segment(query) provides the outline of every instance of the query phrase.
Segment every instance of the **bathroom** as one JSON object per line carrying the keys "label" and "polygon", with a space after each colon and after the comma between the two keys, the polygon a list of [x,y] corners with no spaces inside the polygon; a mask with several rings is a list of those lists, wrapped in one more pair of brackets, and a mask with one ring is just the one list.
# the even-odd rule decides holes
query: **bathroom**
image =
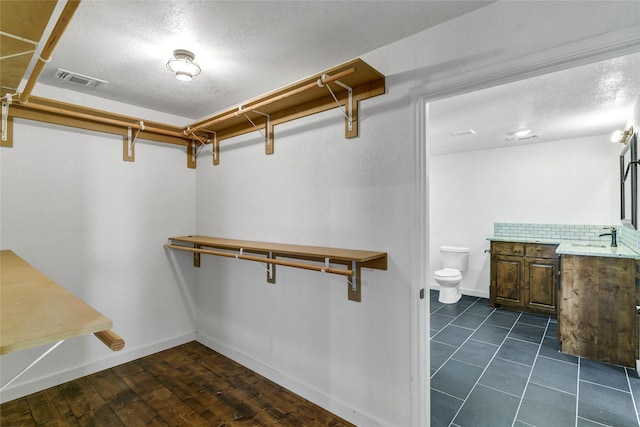
{"label": "bathroom", "polygon": [[[555,426],[579,425],[640,426],[640,384],[638,362],[625,345],[633,332],[611,345],[584,346],[598,355],[618,353],[629,359],[619,363],[570,351],[570,341],[571,325],[581,324],[565,314],[584,310],[565,310],[559,321],[554,313],[564,298],[555,298],[558,267],[562,265],[561,285],[568,291],[572,307],[610,307],[598,299],[583,297],[589,304],[576,303],[575,283],[581,288],[584,276],[573,275],[573,283],[563,269],[572,263],[565,255],[559,265],[554,245],[497,243],[528,253],[530,247],[547,252],[534,262],[538,273],[521,257],[523,268],[510,270],[509,264],[517,257],[501,253],[502,248],[491,244],[489,237],[525,237],[597,241],[607,251],[612,241],[606,226],[617,226],[618,251],[623,242],[638,249],[638,232],[621,226],[620,161],[623,144],[610,141],[614,129],[640,128],[640,53],[628,56],[429,103],[429,265],[430,305],[429,328],[431,425],[487,426],[508,425]],[[506,267],[491,280],[523,284],[510,302],[509,285],[502,288],[501,302],[519,304],[537,289],[536,314],[492,308],[489,303],[492,254]],[[603,291],[605,281],[623,287],[609,268],[594,267],[590,282],[596,283],[599,294],[614,298],[618,291]],[[453,266],[464,271],[449,281],[449,286],[461,277],[458,287],[440,287],[442,269]],[[612,323],[604,322],[600,336],[622,336],[608,333]],[[525,128],[532,130],[519,141],[514,133]],[[459,266],[442,263],[447,258],[463,262]],[[527,286],[539,277],[543,287]],[[586,329],[593,335],[593,317]],[[624,312],[635,316],[633,306]],[[457,269],[445,272],[454,277]],[[606,279],[592,279],[599,274]]]}
{"label": "bathroom", "polygon": [[[469,247],[469,263],[459,287],[461,294],[489,298],[490,259],[488,238],[494,236],[494,223],[609,225],[620,226],[619,156],[623,145],[610,142],[611,132],[597,132],[613,122],[626,129],[632,124],[637,131],[640,120],[640,54],[631,54],[622,60],[618,58],[608,60],[597,66],[589,65],[437,101],[430,103],[429,220],[430,288],[439,289],[434,279],[434,272],[442,268],[440,246]],[[604,94],[601,88],[613,74],[626,88],[613,95]],[[530,128],[534,137],[517,141],[510,134],[523,128]],[[625,108],[613,108],[615,96],[625,100]],[[492,141],[486,141],[482,133],[485,129],[495,137]],[[593,239],[608,243],[607,236],[599,238],[594,232]],[[586,100],[587,85],[594,101]],[[594,109],[595,102],[605,105],[604,109]],[[602,73],[603,69],[616,70],[616,74]],[[565,129],[560,129],[558,123],[568,124]]]}

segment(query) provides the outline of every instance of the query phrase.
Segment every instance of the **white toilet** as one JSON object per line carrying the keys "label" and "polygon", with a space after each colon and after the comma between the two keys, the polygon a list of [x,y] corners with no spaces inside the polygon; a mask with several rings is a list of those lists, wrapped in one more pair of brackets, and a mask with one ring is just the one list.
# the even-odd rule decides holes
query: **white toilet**
{"label": "white toilet", "polygon": [[466,270],[468,266],[469,248],[464,247],[440,246],[441,259],[443,268],[434,272],[434,278],[439,285],[440,289],[438,301],[442,303],[449,304],[457,302],[461,297],[459,289],[459,285],[462,279],[462,272]]}

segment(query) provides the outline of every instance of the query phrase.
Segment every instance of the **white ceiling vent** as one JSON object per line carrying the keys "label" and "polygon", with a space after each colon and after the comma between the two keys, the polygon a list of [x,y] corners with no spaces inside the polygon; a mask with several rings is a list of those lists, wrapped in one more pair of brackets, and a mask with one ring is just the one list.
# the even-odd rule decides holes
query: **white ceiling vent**
{"label": "white ceiling vent", "polygon": [[58,79],[86,87],[94,88],[108,83],[107,81],[92,77],[73,72],[59,68],[55,73],[55,77]]}

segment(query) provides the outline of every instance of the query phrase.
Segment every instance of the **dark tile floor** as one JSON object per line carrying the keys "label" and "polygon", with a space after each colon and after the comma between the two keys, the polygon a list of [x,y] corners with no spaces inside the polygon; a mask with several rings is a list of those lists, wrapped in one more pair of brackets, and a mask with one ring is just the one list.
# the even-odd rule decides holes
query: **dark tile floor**
{"label": "dark tile floor", "polygon": [[438,302],[438,292],[432,290],[430,324],[431,426],[488,427],[545,427],[640,426],[640,379],[634,369],[601,363],[564,354],[558,352],[557,321],[553,318],[490,308],[487,299],[465,296],[457,303],[445,305]]}

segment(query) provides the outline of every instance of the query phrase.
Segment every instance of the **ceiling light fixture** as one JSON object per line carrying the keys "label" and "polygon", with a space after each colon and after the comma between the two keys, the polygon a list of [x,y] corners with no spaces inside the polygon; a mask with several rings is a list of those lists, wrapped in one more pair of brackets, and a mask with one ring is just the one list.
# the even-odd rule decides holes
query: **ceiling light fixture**
{"label": "ceiling light fixture", "polygon": [[178,80],[185,81],[191,81],[194,76],[200,74],[201,70],[199,65],[193,61],[196,56],[188,50],[178,49],[173,51],[173,57],[169,59],[166,65],[169,70],[173,72]]}
{"label": "ceiling light fixture", "polygon": [[528,135],[533,131],[530,129],[521,129],[521,130],[514,132],[513,135],[517,137],[523,137]]}
{"label": "ceiling light fixture", "polygon": [[610,141],[616,143],[620,141],[622,135],[622,131],[620,130],[615,130],[612,135]]}
{"label": "ceiling light fixture", "polygon": [[618,142],[624,144],[626,144],[627,140],[632,136],[634,132],[633,127],[630,127],[630,128],[623,131],[619,130],[614,131],[612,136],[611,138],[611,142]]}

